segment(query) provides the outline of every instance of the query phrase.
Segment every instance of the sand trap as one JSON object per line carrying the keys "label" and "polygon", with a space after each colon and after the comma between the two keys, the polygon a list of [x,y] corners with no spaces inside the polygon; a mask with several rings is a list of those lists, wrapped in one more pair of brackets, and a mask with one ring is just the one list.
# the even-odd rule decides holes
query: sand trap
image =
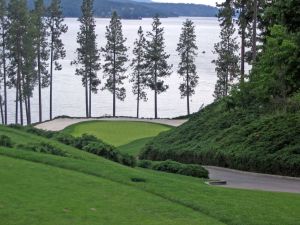
{"label": "sand trap", "polygon": [[59,118],[51,121],[46,122],[36,125],[35,127],[40,129],[52,131],[59,131],[71,125],[87,121],[129,121],[148,122],[155,123],[173,126],[176,127],[181,125],[186,122],[188,121],[186,120],[180,120],[160,119],[145,119],[125,118],[92,118],[88,119],[70,118]]}

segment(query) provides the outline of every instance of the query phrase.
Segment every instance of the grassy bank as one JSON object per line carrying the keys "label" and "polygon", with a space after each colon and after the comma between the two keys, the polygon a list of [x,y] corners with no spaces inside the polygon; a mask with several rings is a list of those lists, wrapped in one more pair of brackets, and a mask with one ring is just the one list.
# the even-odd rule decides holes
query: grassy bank
{"label": "grassy bank", "polygon": [[300,220],[298,212],[300,205],[300,196],[295,194],[277,193],[228,189],[207,186],[202,179],[136,168],[130,168],[60,143],[20,131],[0,126],[0,133],[9,136],[15,144],[26,142],[48,142],[52,145],[60,148],[69,153],[68,157],[64,157],[28,151],[16,148],[7,148],[1,147],[0,152],[1,169],[0,176],[1,181],[0,214],[1,221],[5,221],[5,224],[54,224],[69,224],[75,222],[77,224],[150,224],[221,224],[236,225],[240,224],[251,225],[263,224],[268,225],[277,224],[294,225]]}
{"label": "grassy bank", "polygon": [[248,109],[244,108],[236,109],[227,109],[228,105],[223,102],[219,102],[209,106],[199,113],[195,115],[185,124],[168,132],[163,133],[153,139],[146,147],[141,155],[141,158],[160,161],[170,159],[185,163],[196,163],[204,165],[213,165],[243,170],[275,174],[294,176],[300,176],[300,111],[293,112],[279,111],[274,111],[267,113],[261,113],[256,109]]}

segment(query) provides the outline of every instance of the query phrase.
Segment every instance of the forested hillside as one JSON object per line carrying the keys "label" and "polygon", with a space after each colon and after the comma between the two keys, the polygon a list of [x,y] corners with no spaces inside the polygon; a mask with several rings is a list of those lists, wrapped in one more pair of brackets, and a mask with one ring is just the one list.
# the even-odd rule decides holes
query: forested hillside
{"label": "forested hillside", "polygon": [[[164,133],[155,138],[144,150],[141,155],[142,159],[161,160],[172,159],[180,162],[206,164],[245,170],[294,176],[300,176],[300,58],[300,38],[299,19],[300,6],[298,1],[292,0],[287,1],[279,0],[259,9],[259,21],[253,21],[263,28],[263,32],[256,37],[260,44],[252,48],[249,53],[258,55],[251,58],[253,66],[252,70],[248,75],[242,71],[244,64],[240,67],[237,63],[248,59],[245,54],[243,59],[236,60],[235,55],[237,51],[234,44],[235,39],[232,38],[230,47],[233,51],[218,51],[219,57],[216,62],[218,77],[215,93],[216,101],[214,103],[192,117],[189,122],[180,127]],[[222,35],[234,32],[234,28],[230,22],[234,11],[228,3],[233,2],[229,0],[221,5],[222,10],[219,18],[222,30],[221,37],[222,41],[215,47],[217,51],[226,45]],[[245,32],[243,14],[240,15],[239,31]],[[232,76],[240,82],[233,83]],[[241,1],[236,1],[239,8]],[[250,21],[248,25],[254,23]]]}
{"label": "forested hillside", "polygon": [[[94,0],[94,17],[110,17],[112,11],[116,11],[122,18],[135,19],[143,17],[152,17],[158,13],[162,17],[194,16],[203,17],[214,17],[218,10],[214,7],[204,5],[188,4],[171,4],[157,3],[141,2],[126,0]],[[79,17],[80,13],[82,1],[76,0],[63,0],[61,1],[64,14],[65,17]],[[34,3],[34,0],[28,0],[29,7],[33,7]],[[50,4],[50,0],[45,0],[45,4],[48,5]]]}

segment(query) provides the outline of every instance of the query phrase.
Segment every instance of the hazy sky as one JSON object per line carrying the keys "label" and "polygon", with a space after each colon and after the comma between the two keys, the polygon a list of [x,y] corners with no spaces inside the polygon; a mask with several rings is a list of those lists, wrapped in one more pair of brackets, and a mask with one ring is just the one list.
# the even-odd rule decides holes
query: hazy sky
{"label": "hazy sky", "polygon": [[225,0],[154,0],[152,1],[161,2],[177,3],[188,3],[203,4],[214,6],[216,5],[216,2],[222,2]]}

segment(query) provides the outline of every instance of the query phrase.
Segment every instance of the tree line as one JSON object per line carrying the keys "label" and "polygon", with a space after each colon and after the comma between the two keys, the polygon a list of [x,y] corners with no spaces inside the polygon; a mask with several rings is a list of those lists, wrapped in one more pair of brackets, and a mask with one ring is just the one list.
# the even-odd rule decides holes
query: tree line
{"label": "tree line", "polygon": [[[49,102],[50,106],[50,119],[52,119],[52,96],[54,71],[61,70],[62,67],[58,60],[65,58],[66,54],[61,38],[62,34],[67,32],[67,27],[63,22],[62,10],[60,0],[52,0],[50,6],[46,8],[42,0],[35,0],[34,10],[27,9],[27,0],[11,0],[7,2],[4,0],[0,0],[0,38],[1,54],[0,52],[1,62],[0,85],[3,89],[0,94],[0,104],[2,123],[7,125],[8,121],[8,103],[7,88],[13,88],[16,90],[15,97],[15,123],[23,125],[26,118],[27,124],[31,124],[31,101],[34,89],[38,88],[39,104],[39,122],[43,120],[42,109],[43,103],[41,89],[49,86],[50,96]],[[27,117],[23,118],[24,114]]]}
{"label": "tree line", "polygon": [[[145,34],[141,26],[139,27],[133,50],[133,58],[129,63],[128,54],[128,48],[125,44],[126,39],[123,35],[121,19],[116,12],[112,13],[110,22],[106,29],[106,46],[98,48],[94,14],[93,9],[93,0],[83,0],[81,8],[82,13],[79,19],[80,25],[80,30],[77,35],[78,48],[76,50],[76,57],[70,64],[76,66],[75,74],[81,77],[85,93],[86,118],[92,116],[92,93],[96,93],[100,90],[107,90],[112,93],[113,116],[116,117],[116,106],[117,100],[123,101],[126,97],[126,91],[124,87],[124,80],[128,78],[132,85],[132,93],[136,95],[137,107],[137,118],[139,116],[140,101],[147,101],[147,88],[153,91],[154,97],[154,116],[158,119],[158,96],[169,88],[164,79],[171,74],[173,65],[169,65],[167,61],[169,57],[165,50],[164,29],[157,14],[153,19],[152,30]],[[45,7],[43,0],[36,0],[32,11],[26,7],[26,0],[13,0],[6,3],[5,0],[0,0],[1,57],[1,86],[4,90],[0,94],[1,115],[3,124],[7,124],[7,116],[8,112],[7,103],[7,89],[12,88],[16,89],[15,102],[15,123],[23,125],[25,120],[22,115],[26,114],[26,123],[31,125],[31,100],[34,89],[38,88],[39,122],[43,122],[43,108],[42,89],[48,87],[50,91],[49,100],[50,107],[49,116],[52,120],[53,104],[53,81],[54,71],[61,70],[62,66],[58,61],[66,57],[66,52],[60,35],[67,32],[68,28],[64,22],[60,0],[52,0],[50,7]],[[178,67],[178,73],[184,79],[179,88],[182,97],[187,97],[187,112],[190,113],[189,99],[195,92],[199,77],[196,72],[195,58],[197,51],[195,29],[194,23],[190,20],[186,20],[183,25],[177,50],[181,60]],[[127,75],[128,63],[132,69],[131,75]],[[103,73],[103,79],[99,78],[98,73],[101,69]],[[100,89],[100,82],[104,82],[104,87]],[[99,64],[102,57],[103,65]]]}
{"label": "tree line", "polygon": [[[95,30],[95,21],[93,13],[93,0],[84,0],[81,8],[82,14],[79,20],[81,25],[77,37],[77,42],[79,46],[76,51],[77,55],[76,59],[71,64],[77,66],[76,75],[82,76],[82,84],[85,88],[85,93],[86,117],[91,117],[91,113],[92,93],[97,93],[101,81],[96,73],[102,68],[104,74],[103,78],[104,86],[101,90],[107,90],[112,93],[113,117],[116,117],[116,104],[117,100],[125,101],[126,95],[126,90],[124,87],[124,80],[128,78],[132,85],[132,92],[136,96],[137,106],[137,118],[139,115],[140,101],[147,101],[147,97],[146,88],[152,90],[154,94],[154,117],[158,119],[158,95],[166,91],[169,87],[165,82],[165,78],[171,75],[173,65],[169,65],[167,61],[170,56],[165,51],[164,29],[157,14],[153,19],[152,30],[145,34],[141,26],[139,27],[133,50],[133,59],[129,62],[132,69],[131,75],[127,75],[128,51],[128,47],[125,45],[126,39],[123,34],[121,20],[116,11],[112,13],[111,19],[109,24],[106,28],[106,45],[100,49],[97,45]],[[178,72],[183,78],[183,82],[179,87],[182,97],[187,97],[187,112],[190,113],[189,99],[195,92],[195,88],[198,83],[198,77],[196,72],[195,57],[197,52],[195,29],[194,23],[190,20],[186,20],[183,25],[182,31],[177,50],[181,60],[178,67]],[[100,57],[103,56],[103,65],[100,65]]]}

